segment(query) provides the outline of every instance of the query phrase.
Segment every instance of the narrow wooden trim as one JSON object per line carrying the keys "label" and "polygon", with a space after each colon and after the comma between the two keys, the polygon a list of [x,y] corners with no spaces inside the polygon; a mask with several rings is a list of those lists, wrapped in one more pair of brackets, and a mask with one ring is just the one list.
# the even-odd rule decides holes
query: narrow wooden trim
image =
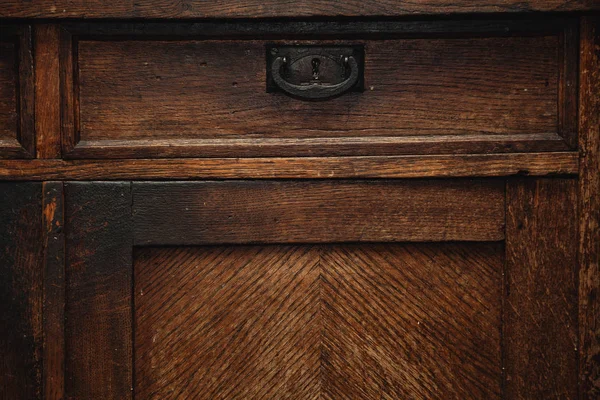
{"label": "narrow wooden trim", "polygon": [[19,65],[18,69],[19,73],[18,82],[18,104],[19,118],[18,139],[27,154],[26,158],[34,158],[36,149],[35,126],[35,78],[32,39],[32,31],[31,26],[26,25],[19,28]]}
{"label": "narrow wooden trim", "polygon": [[211,2],[196,0],[179,1],[167,0],[158,3],[154,0],[139,0],[135,2],[112,2],[108,7],[106,2],[73,0],[40,0],[33,2],[18,0],[4,0],[3,7],[0,11],[0,18],[83,18],[90,19],[97,18],[130,19],[134,18],[169,19],[213,18],[259,18],[290,17],[355,17],[441,15],[475,13],[512,13],[583,11],[600,10],[600,5],[592,0],[571,1],[567,0],[494,0],[460,1],[423,0],[412,2],[399,2],[380,0],[374,0],[367,3],[354,0],[343,2],[335,0],[306,0],[295,2],[264,1],[259,3],[255,1],[243,0],[232,2],[217,1]]}
{"label": "narrow wooden trim", "polygon": [[577,181],[573,179],[512,179],[507,182],[506,240],[506,280],[503,319],[503,336],[505,379],[505,399],[545,399],[554,398],[575,399],[577,395],[577,345],[578,341],[577,316]]}
{"label": "narrow wooden trim", "polygon": [[312,20],[285,20],[255,21],[251,20],[233,21],[229,20],[217,22],[207,20],[195,22],[170,21],[154,22],[143,21],[137,22],[75,22],[65,21],[63,25],[65,29],[85,40],[112,40],[125,37],[129,40],[144,40],[168,37],[173,38],[211,38],[228,39],[249,37],[256,38],[273,38],[277,39],[288,38],[349,38],[358,37],[372,39],[386,39],[402,37],[447,37],[451,35],[475,35],[498,36],[529,35],[554,35],[564,30],[565,18],[545,16],[537,19],[527,18],[499,19],[493,18],[430,20],[413,21],[373,20],[324,21]]}
{"label": "narrow wooden trim", "polygon": [[131,186],[129,182],[75,182],[65,184],[66,264],[65,351],[65,397],[69,399],[89,399],[124,400],[132,398],[133,345],[132,316],[133,280],[131,214]]}
{"label": "narrow wooden trim", "polygon": [[74,44],[73,39],[70,33],[64,29],[61,28],[59,42],[60,90],[61,133],[62,141],[62,153],[67,154],[72,151],[79,140],[78,133],[76,130],[75,115],[75,109],[76,105],[75,101],[74,74],[74,63],[73,48]]}
{"label": "narrow wooden trim", "polygon": [[579,340],[580,356],[580,399],[598,399],[600,395],[600,49],[600,16],[582,18],[581,45],[580,93],[579,133],[580,159],[581,170],[579,182],[579,262],[580,266],[579,277],[579,318],[580,336]]}
{"label": "narrow wooden trim", "polygon": [[64,220],[64,195],[62,182],[43,182],[43,223],[44,245],[44,305],[43,320],[44,340],[43,373],[44,400],[60,400],[64,398],[64,358],[65,346],[64,317],[65,295],[65,263]]}
{"label": "narrow wooden trim", "polygon": [[504,183],[500,180],[452,180],[442,181],[422,180],[368,181],[259,181],[133,183],[133,201],[134,245],[194,245],[236,243],[303,243],[370,242],[499,241],[504,239],[505,204]]}
{"label": "narrow wooden trim", "polygon": [[65,158],[72,159],[106,159],[204,157],[279,157],[326,156],[330,157],[343,156],[384,156],[429,154],[479,154],[566,151],[570,149],[562,137],[555,133],[514,135],[450,135],[390,137],[380,136],[309,138],[264,138],[242,139],[158,139],[122,140],[81,140]]}
{"label": "narrow wooden trim", "polygon": [[559,71],[559,91],[558,114],[559,122],[558,131],[568,145],[572,149],[576,149],[578,144],[578,86],[579,64],[579,19],[568,19],[564,29],[560,34]]}
{"label": "narrow wooden trim", "polygon": [[53,24],[41,24],[35,26],[35,61],[36,77],[35,81],[36,97],[36,119],[35,123],[37,138],[37,158],[61,158],[61,137],[60,84],[59,50],[60,44],[60,26]]}
{"label": "narrow wooden trim", "polygon": [[365,157],[248,158],[186,159],[95,160],[34,160],[28,161],[0,160],[0,180],[78,180],[179,179],[285,179],[378,178],[420,178],[487,177],[525,175],[531,176],[574,175],[578,174],[578,154],[574,152],[559,153],[522,153],[518,154],[411,156]]}

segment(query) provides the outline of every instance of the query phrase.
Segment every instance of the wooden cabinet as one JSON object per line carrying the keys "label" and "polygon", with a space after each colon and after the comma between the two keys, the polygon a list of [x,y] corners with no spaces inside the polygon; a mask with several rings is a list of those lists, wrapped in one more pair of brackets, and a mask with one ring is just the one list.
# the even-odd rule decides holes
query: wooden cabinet
{"label": "wooden cabinet", "polygon": [[[429,1],[404,7],[380,1],[364,4],[305,1],[292,4],[239,1],[123,4],[98,9],[95,2],[6,2],[0,47],[0,145],[0,177],[0,399],[596,399],[600,394],[600,262],[600,34],[595,2],[457,2]],[[273,46],[304,46],[308,49],[355,46],[365,52],[356,89],[316,102],[268,89]],[[319,61],[314,62],[306,78],[295,76],[298,87],[334,85],[319,81]],[[578,13],[507,14],[526,10]],[[340,59],[342,79],[350,75]]]}

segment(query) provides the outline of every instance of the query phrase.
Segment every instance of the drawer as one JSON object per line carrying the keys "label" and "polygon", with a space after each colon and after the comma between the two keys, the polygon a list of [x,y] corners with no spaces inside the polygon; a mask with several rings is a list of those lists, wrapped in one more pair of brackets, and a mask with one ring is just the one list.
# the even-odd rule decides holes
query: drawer
{"label": "drawer", "polygon": [[33,100],[33,68],[31,50],[31,36],[29,27],[5,26],[0,26],[0,158],[30,158],[34,151]]}
{"label": "drawer", "polygon": [[[558,151],[569,149],[573,138],[575,85],[570,81],[576,74],[566,42],[575,34],[567,21],[537,23],[495,21],[484,24],[460,21],[425,24],[396,23],[332,25],[321,23],[286,26],[252,23],[215,28],[201,24],[78,24],[70,26],[64,47],[71,52],[62,56],[68,71],[62,88],[70,94],[65,128],[67,140],[66,157],[80,158],[340,156]],[[267,45],[360,46],[364,49],[364,91],[352,91],[325,101],[305,101],[267,90]]]}

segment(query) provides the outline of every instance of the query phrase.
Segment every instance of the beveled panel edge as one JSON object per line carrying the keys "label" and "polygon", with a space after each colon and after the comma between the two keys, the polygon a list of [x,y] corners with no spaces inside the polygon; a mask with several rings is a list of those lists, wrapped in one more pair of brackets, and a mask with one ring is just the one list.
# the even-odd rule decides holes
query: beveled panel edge
{"label": "beveled panel edge", "polygon": [[357,157],[254,158],[158,159],[112,160],[0,160],[0,180],[168,180],[219,179],[331,179],[354,178],[443,178],[476,177],[538,176],[577,175],[579,170],[578,152],[560,152],[552,153],[465,154],[461,155]]}

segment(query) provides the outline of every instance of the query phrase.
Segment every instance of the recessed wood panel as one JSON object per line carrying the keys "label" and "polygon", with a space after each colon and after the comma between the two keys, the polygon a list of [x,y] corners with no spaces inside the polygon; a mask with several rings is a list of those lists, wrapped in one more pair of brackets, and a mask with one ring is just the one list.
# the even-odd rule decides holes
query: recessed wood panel
{"label": "recessed wood panel", "polygon": [[373,245],[292,246],[232,246],[185,248],[144,248],[136,250],[134,264],[135,302],[135,397],[147,399],[195,398],[200,399],[266,398],[306,399],[379,398],[477,399],[501,397],[502,372],[500,342],[503,253],[500,244]]}
{"label": "recessed wood panel", "polygon": [[240,156],[335,155],[469,153],[563,150],[568,148],[558,133],[559,40],[557,36],[435,39],[359,40],[334,43],[365,44],[365,93],[348,93],[336,99],[314,103],[290,98],[280,93],[266,93],[265,41],[261,40],[95,40],[83,39],[76,44],[76,73],[75,128],[79,142],[69,157]]}

